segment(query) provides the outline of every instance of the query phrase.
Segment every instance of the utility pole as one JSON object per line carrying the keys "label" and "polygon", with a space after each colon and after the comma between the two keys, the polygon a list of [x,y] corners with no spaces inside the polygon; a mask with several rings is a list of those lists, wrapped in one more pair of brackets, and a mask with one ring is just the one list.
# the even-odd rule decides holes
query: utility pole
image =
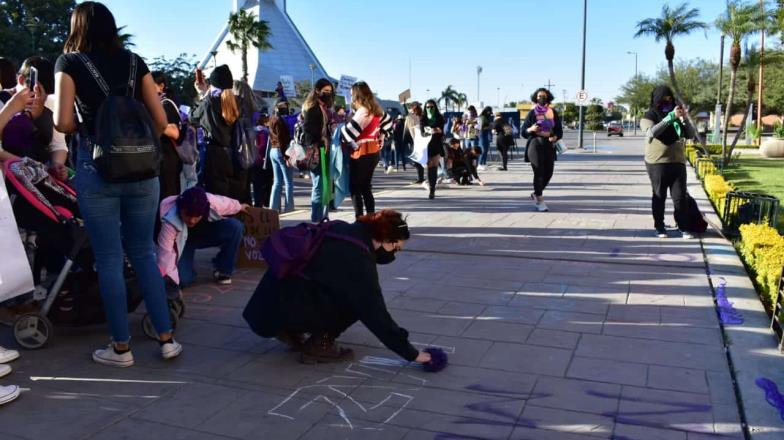
{"label": "utility pole", "polygon": [[546,85],[547,90],[549,90],[556,85],[554,84],[552,84],[549,78],[548,81]]}
{"label": "utility pole", "polygon": [[719,79],[715,111],[714,132],[714,142],[721,138],[722,105],[721,104],[721,95],[723,83],[723,61],[724,49],[725,35],[721,35],[720,42],[719,74]]}
{"label": "utility pole", "polygon": [[[586,48],[586,37],[587,15],[587,0],[584,0],[583,23],[582,57],[581,80],[581,90],[585,90],[585,70]],[[584,106],[579,106],[579,131],[578,148],[583,149],[584,120]]]}
{"label": "utility pole", "polygon": [[500,98],[500,87],[497,87],[497,106],[500,112],[501,107]]}
{"label": "utility pole", "polygon": [[[635,58],[634,81],[636,82],[638,78],[638,53],[636,52],[631,51],[627,51],[627,54],[633,54]],[[633,134],[635,135],[637,134],[637,130],[636,115],[633,114],[632,122],[633,126]],[[633,107],[629,110],[634,111]]]}
{"label": "utility pole", "polygon": [[478,66],[476,67],[477,75],[477,103],[481,108],[480,89],[480,75],[483,71],[482,66]]}

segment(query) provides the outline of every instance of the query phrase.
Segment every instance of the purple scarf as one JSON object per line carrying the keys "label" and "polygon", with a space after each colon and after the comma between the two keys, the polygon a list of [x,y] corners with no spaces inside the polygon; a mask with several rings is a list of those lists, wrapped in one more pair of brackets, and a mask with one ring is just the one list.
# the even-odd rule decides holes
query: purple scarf
{"label": "purple scarf", "polygon": [[552,133],[554,126],[554,119],[547,119],[547,112],[549,111],[549,107],[536,104],[534,108],[536,119],[538,121],[541,133]]}

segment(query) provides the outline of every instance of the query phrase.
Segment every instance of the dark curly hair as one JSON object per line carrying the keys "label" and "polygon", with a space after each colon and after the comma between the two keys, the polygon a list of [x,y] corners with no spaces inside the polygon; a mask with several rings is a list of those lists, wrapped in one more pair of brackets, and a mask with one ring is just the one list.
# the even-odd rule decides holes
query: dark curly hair
{"label": "dark curly hair", "polygon": [[547,95],[547,100],[549,105],[550,102],[551,104],[554,99],[554,95],[547,89],[543,87],[539,87],[531,96],[531,102],[537,103],[537,96],[540,92],[544,91]]}
{"label": "dark curly hair", "polygon": [[410,234],[406,220],[401,213],[394,210],[388,210],[388,209],[358,217],[356,221],[365,225],[368,229],[373,240],[383,243],[386,242],[390,243],[402,240],[409,240]]}

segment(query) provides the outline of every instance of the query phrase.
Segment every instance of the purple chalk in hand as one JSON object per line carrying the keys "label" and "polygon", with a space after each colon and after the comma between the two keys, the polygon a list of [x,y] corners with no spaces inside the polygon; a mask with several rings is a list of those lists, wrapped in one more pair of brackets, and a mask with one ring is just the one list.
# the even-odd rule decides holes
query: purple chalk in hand
{"label": "purple chalk in hand", "polygon": [[446,353],[441,349],[436,347],[428,347],[423,351],[430,354],[431,358],[430,362],[424,363],[423,366],[424,370],[428,372],[437,372],[443,370],[446,366],[448,362],[448,357]]}

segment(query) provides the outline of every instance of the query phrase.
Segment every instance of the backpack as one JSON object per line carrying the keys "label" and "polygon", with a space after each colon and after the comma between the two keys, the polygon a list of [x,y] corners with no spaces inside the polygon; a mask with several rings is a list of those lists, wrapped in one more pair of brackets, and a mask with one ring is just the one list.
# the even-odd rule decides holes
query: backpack
{"label": "backpack", "polygon": [[77,106],[76,108],[82,134],[92,145],[92,156],[99,175],[105,180],[112,183],[140,181],[158,176],[161,159],[160,139],[155,133],[150,115],[142,103],[134,98],[136,82],[137,56],[130,52],[130,72],[124,95],[113,95],[111,89],[90,59],[82,53],[76,54],[90,73],[106,97],[100,105],[96,114],[94,143],[88,136]]}
{"label": "backpack", "polygon": [[[174,144],[175,150],[183,164],[192,165],[197,163],[199,158],[198,143],[198,138],[196,128],[191,125],[187,120],[183,119],[181,114],[179,127],[180,135]],[[161,103],[167,102],[180,112],[175,102],[170,99],[164,98]]]}
{"label": "backpack", "polygon": [[253,166],[256,162],[258,154],[256,142],[256,133],[250,119],[242,117],[236,121],[232,138],[232,150],[237,162],[241,168],[246,170]]}
{"label": "backpack", "polygon": [[682,226],[679,223],[679,227],[688,232],[700,234],[704,233],[707,229],[708,224],[700,210],[696,201],[691,195],[687,194],[687,212],[682,221],[688,224]]}
{"label": "backpack", "polygon": [[504,137],[505,136],[514,136],[514,131],[512,125],[508,124],[509,123],[504,123],[502,127]]}
{"label": "backpack", "polygon": [[275,232],[266,239],[262,247],[261,253],[268,266],[268,270],[278,279],[290,277],[304,277],[304,270],[315,255],[325,238],[330,237],[350,242],[370,253],[366,244],[356,238],[330,231],[333,226],[346,223],[338,220],[332,221],[325,220],[316,224],[304,223],[294,226],[283,228]]}

